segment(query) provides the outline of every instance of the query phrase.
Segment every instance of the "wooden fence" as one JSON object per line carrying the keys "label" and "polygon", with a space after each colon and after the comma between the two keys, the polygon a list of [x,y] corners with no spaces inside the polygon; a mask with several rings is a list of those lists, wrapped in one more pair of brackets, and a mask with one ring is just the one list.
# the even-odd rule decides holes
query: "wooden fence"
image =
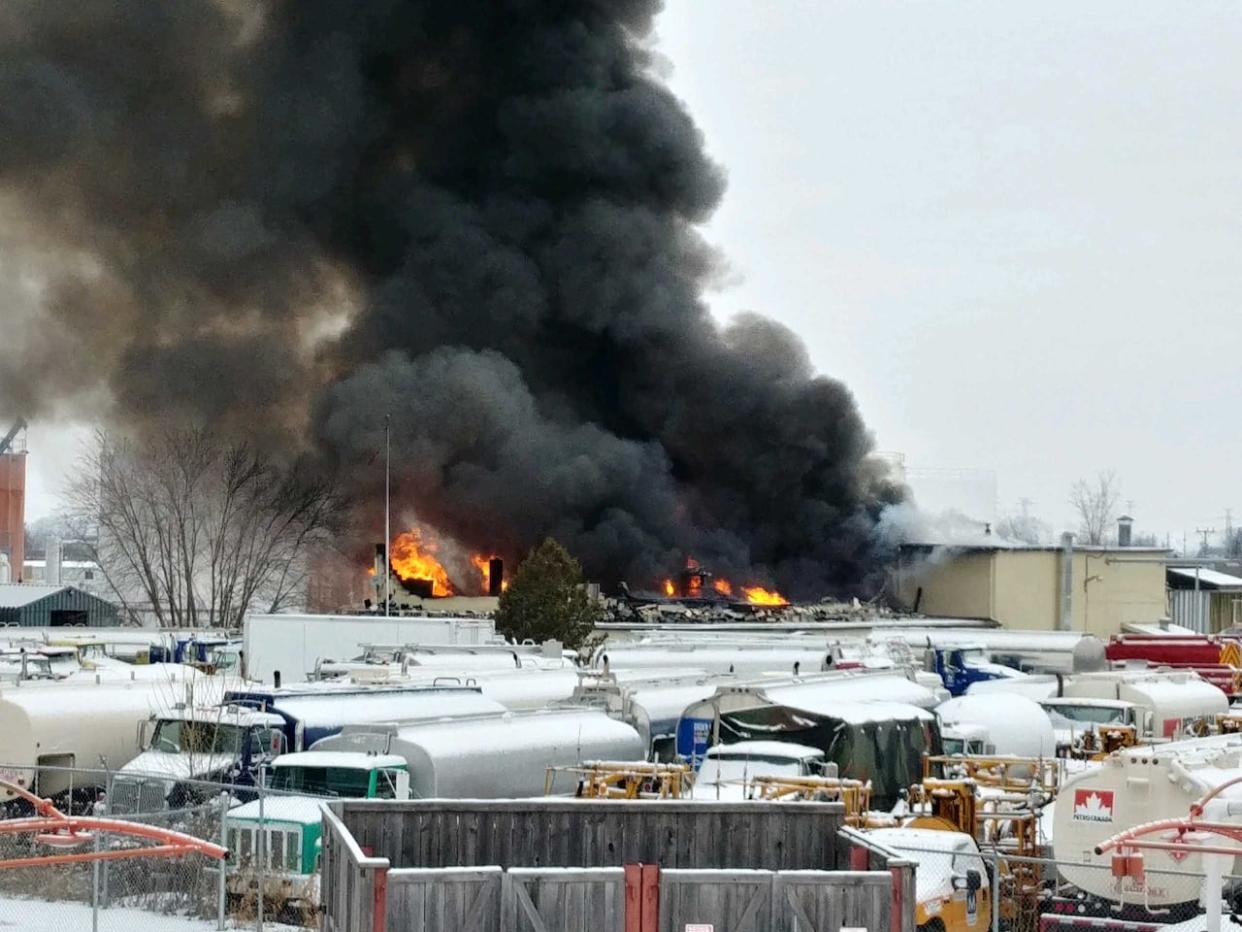
{"label": "wooden fence", "polygon": [[887,871],[868,872],[671,870],[658,872],[658,895],[653,919],[646,926],[632,918],[627,926],[627,903],[637,899],[628,893],[626,872],[620,868],[556,869],[393,869],[387,876],[387,928],[404,932],[629,932],[680,932],[688,926],[709,925],[717,932],[836,932],[843,927],[860,927],[886,932],[891,928],[892,878]]}
{"label": "wooden fence", "polygon": [[337,814],[325,806],[321,806],[323,814],[320,865],[321,903],[324,914],[323,932],[382,932],[386,929],[385,912],[387,897],[386,883],[389,864],[388,859],[371,857],[363,852]]}
{"label": "wooden fence", "polygon": [[[433,801],[412,803],[340,801],[325,804],[322,869],[325,932],[680,932],[688,926],[710,926],[717,932],[836,932],[843,927],[864,927],[874,932],[915,932],[912,865],[889,857],[882,849],[859,849],[855,832],[838,839],[840,808],[820,803],[695,803],[556,801]],[[539,867],[514,862],[523,857],[544,860]],[[859,865],[856,870],[833,870],[839,862]]]}
{"label": "wooden fence", "polygon": [[727,802],[546,800],[443,800],[402,802],[354,800],[330,804],[360,845],[398,868],[478,867],[616,867],[628,863],[654,864],[666,869],[834,870],[848,863],[837,833],[845,822],[839,804],[782,802],[778,805],[753,801]]}

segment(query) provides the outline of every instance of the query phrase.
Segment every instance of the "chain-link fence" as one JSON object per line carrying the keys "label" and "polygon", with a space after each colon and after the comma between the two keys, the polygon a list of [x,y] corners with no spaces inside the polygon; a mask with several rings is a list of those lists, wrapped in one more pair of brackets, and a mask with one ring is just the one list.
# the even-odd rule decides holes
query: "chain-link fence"
{"label": "chain-link fence", "polygon": [[[1137,876],[1116,876],[1110,858],[1081,859],[1025,856],[988,847],[978,848],[968,836],[948,831],[898,829],[877,833],[891,852],[915,863],[916,925],[921,932],[1066,932],[1089,929],[1122,932],[1203,932],[1206,928],[1207,887],[1202,869],[1146,869]],[[1242,917],[1242,876],[1224,874],[1222,910],[1228,928],[1231,914]]]}
{"label": "chain-link fence", "polygon": [[[171,831],[213,843],[230,851],[224,863],[196,853],[173,857],[146,857],[139,852],[164,842],[121,831],[92,831],[71,848],[48,832],[14,832],[17,821],[34,815],[31,805],[1,790],[0,873],[0,927],[42,932],[90,929],[94,932],[202,932],[227,929],[293,930],[318,927],[319,799],[248,786],[95,770],[43,767],[41,773],[56,770],[60,785],[70,785],[51,799],[63,814],[121,820],[133,826]],[[33,773],[27,768],[0,766],[3,778],[39,789]],[[96,853],[104,859],[56,863],[57,859]]]}

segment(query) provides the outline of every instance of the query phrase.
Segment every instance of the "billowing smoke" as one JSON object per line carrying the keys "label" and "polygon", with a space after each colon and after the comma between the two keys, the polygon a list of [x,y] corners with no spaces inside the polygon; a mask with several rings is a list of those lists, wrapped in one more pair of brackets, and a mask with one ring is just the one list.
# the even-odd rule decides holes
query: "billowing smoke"
{"label": "billowing smoke", "polygon": [[0,13],[0,227],[3,283],[21,296],[0,348],[0,406],[36,416],[64,400],[98,399],[111,416],[138,430],[165,417],[200,420],[294,448],[305,445],[349,475],[361,502],[379,487],[384,414],[391,416],[396,491],[402,507],[466,546],[516,556],[546,533],[562,539],[596,578],[647,585],[693,554],[722,572],[805,596],[856,588],[876,566],[876,517],[901,494],[870,455],[871,442],[846,388],[813,372],[800,341],[782,326],[750,314],[720,329],[699,297],[720,263],[695,229],[719,201],[724,184],[685,108],[652,76],[644,46],[658,0],[368,0],[177,0],[11,0]]}

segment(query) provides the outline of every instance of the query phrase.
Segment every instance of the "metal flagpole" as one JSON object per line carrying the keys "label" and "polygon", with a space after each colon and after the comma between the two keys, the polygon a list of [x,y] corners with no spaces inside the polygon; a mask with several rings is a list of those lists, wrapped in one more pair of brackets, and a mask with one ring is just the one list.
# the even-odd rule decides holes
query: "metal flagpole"
{"label": "metal flagpole", "polygon": [[391,563],[389,551],[391,539],[390,522],[390,415],[385,414],[385,507],[384,576],[385,618],[390,616],[390,597]]}

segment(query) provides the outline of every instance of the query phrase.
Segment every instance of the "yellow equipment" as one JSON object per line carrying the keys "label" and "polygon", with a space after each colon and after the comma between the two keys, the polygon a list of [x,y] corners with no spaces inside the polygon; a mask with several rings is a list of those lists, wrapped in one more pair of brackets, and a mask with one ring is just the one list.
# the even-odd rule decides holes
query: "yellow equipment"
{"label": "yellow equipment", "polygon": [[765,800],[839,801],[844,805],[846,823],[856,827],[866,824],[872,791],[870,781],[829,777],[801,776],[757,776],[750,781],[754,798]]}
{"label": "yellow equipment", "polygon": [[693,780],[690,765],[673,763],[589,761],[575,767],[547,767],[545,783],[545,795],[551,795],[556,773],[569,773],[576,776],[578,782],[575,795],[582,798],[605,799],[677,799],[688,796]]}

